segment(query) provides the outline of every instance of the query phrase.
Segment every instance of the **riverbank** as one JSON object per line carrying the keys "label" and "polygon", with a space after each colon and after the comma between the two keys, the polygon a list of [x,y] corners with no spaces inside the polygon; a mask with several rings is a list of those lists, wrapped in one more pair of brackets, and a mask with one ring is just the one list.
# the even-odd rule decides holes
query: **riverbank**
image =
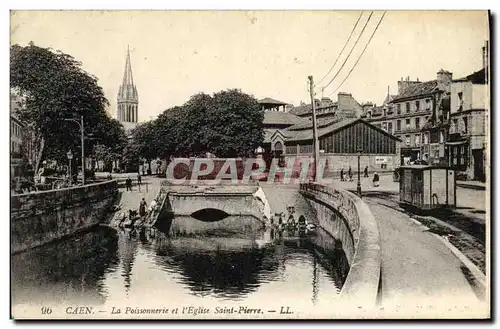
{"label": "riverbank", "polygon": [[118,195],[117,181],[104,182],[75,187],[16,195],[11,196],[11,253],[13,254],[28,250],[91,228],[102,221],[113,205]]}

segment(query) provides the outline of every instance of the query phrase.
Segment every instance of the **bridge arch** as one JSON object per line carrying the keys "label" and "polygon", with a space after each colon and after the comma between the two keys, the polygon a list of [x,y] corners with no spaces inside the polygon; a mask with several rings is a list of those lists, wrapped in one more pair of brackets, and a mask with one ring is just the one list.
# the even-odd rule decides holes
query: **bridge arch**
{"label": "bridge arch", "polygon": [[219,221],[225,218],[230,216],[231,215],[221,209],[213,208],[203,208],[191,213],[191,215],[190,216],[198,220],[206,222],[212,222]]}

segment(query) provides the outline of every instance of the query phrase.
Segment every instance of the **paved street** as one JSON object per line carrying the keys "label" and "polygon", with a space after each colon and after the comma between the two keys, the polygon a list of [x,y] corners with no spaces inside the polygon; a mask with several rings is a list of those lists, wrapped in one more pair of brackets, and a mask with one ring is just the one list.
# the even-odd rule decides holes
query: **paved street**
{"label": "paved street", "polygon": [[439,305],[444,302],[449,303],[449,306],[474,303],[476,298],[474,293],[461,270],[461,263],[443,243],[429,233],[421,226],[414,222],[405,214],[391,208],[379,204],[371,200],[365,200],[369,206],[378,222],[381,240],[382,264],[382,297],[383,305]]}
{"label": "paved street", "polygon": [[[457,197],[457,208],[455,211],[464,215],[484,222],[486,220],[485,216],[486,206],[486,191],[484,190],[468,188],[457,185],[456,189]],[[397,201],[399,190],[399,182],[394,182],[392,175],[380,175],[380,187],[373,187],[372,180],[373,176],[366,178],[361,177],[362,192],[370,192],[379,191],[394,195],[393,199]],[[357,177],[355,176],[352,182],[336,180],[333,185],[352,191],[356,191]]]}
{"label": "paved street", "polygon": [[140,187],[140,191],[135,178],[137,177],[131,175],[131,178],[133,178],[133,182],[132,191],[126,191],[125,182],[126,176],[120,179],[119,180],[119,191],[122,192],[120,202],[122,206],[122,211],[127,211],[130,209],[134,210],[138,210],[140,201],[143,197],[149,206],[159,190],[161,183],[162,179],[158,178],[154,176],[146,176],[142,177],[142,184]]}

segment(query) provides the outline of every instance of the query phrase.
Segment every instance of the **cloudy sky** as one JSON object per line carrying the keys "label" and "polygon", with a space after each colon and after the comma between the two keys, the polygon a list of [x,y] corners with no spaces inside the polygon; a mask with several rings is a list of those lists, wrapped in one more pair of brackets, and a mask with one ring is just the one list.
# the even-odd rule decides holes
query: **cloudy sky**
{"label": "cloudy sky", "polygon": [[[139,95],[139,121],[149,120],[171,106],[183,104],[192,94],[199,92],[211,93],[230,88],[238,88],[259,98],[270,97],[297,105],[301,102],[310,100],[307,88],[307,77],[312,74],[316,81],[317,96],[321,97],[321,89],[334,77],[356,40],[371,12],[364,11],[352,38],[333,70],[321,81],[333,64],[362,11],[65,11],[16,11],[11,15],[11,43],[24,45],[31,41],[37,45],[60,50],[73,56],[82,63],[85,70],[97,77],[111,105],[109,111],[115,116],[117,90],[123,76],[127,46],[130,44],[133,74]],[[452,72],[457,79],[483,67],[481,49],[488,37],[488,17],[486,11],[388,11],[362,57],[343,85],[341,85],[361,53],[383,13],[375,10],[351,55],[338,75],[324,91],[324,96],[331,96],[335,101],[339,92],[350,92],[360,103],[370,101],[380,104],[387,93],[388,85],[391,93],[396,93],[397,81],[403,77],[418,78],[423,81],[433,79],[441,68]]]}

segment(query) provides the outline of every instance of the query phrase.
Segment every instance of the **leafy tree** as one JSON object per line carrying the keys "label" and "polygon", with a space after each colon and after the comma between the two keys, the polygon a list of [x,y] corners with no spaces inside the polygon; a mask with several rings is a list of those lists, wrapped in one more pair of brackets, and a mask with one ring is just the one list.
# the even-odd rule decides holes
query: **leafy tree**
{"label": "leafy tree", "polygon": [[153,144],[157,151],[157,155],[165,159],[171,156],[198,156],[209,152],[221,157],[249,156],[263,141],[263,132],[262,125],[264,113],[254,97],[233,89],[216,93],[212,96],[202,93],[192,96],[188,102],[181,107],[177,107],[164,111],[154,122],[156,134]]}
{"label": "leafy tree", "polygon": [[36,173],[43,159],[52,159],[66,162],[66,153],[70,148],[77,158],[81,153],[80,144],[80,128],[76,123],[64,120],[70,118],[78,120],[83,116],[86,135],[92,137],[85,139],[85,156],[92,154],[92,147],[98,143],[103,144],[112,148],[117,148],[113,145],[118,139],[118,145],[123,148],[124,131],[109,116],[105,109],[109,104],[105,97],[102,89],[97,82],[97,78],[84,71],[81,67],[81,63],[77,61],[71,56],[58,51],[54,52],[49,48],[41,48],[31,43],[27,46],[12,45],[10,56],[10,86],[19,91],[23,99],[23,106],[19,114],[20,118],[26,123],[33,134],[32,138],[37,150],[34,163]]}

